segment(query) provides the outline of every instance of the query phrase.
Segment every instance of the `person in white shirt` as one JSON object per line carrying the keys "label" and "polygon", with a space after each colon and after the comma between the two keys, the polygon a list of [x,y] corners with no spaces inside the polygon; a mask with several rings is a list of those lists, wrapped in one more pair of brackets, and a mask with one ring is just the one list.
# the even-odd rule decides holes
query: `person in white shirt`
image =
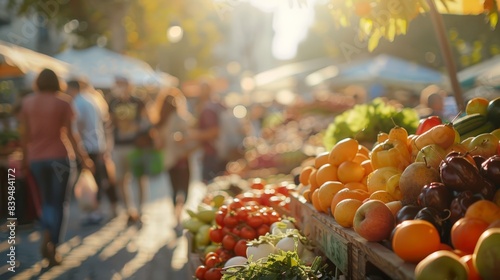
{"label": "person in white shirt", "polygon": [[[81,87],[82,83],[76,80],[72,80],[67,83],[67,93],[73,97],[73,104],[76,113],[76,117],[74,125],[74,129],[80,133],[85,148],[90,158],[94,161],[95,167],[95,171],[94,176],[98,187],[97,200],[100,203],[102,194],[105,191],[110,201],[112,216],[116,216],[117,198],[114,180],[110,180],[105,163],[105,155],[107,149],[103,117],[101,112],[90,92],[87,92],[85,87]],[[99,207],[88,214],[84,222],[86,224],[93,224],[100,223],[104,217]]]}

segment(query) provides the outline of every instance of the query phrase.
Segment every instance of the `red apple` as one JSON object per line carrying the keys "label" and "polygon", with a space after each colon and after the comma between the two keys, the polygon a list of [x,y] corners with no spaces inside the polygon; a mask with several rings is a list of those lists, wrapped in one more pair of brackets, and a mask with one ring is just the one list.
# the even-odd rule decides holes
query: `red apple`
{"label": "red apple", "polygon": [[381,201],[377,200],[369,200],[361,205],[356,212],[353,221],[353,229],[362,237],[369,241],[377,242],[389,238],[390,235],[395,225],[395,219],[390,208]]}
{"label": "red apple", "polygon": [[499,144],[499,139],[494,135],[490,133],[482,133],[473,138],[470,142],[468,146],[468,150],[469,150],[471,155],[480,155],[487,159],[491,156],[495,155],[497,152]]}

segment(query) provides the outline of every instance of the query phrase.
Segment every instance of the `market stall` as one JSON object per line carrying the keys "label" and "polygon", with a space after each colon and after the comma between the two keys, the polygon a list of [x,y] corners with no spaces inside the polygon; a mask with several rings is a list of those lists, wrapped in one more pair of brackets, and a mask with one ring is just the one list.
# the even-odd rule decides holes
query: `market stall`
{"label": "market stall", "polygon": [[[432,275],[454,275],[455,279],[469,279],[476,274],[487,280],[496,275],[498,263],[488,259],[500,257],[500,230],[499,176],[500,156],[500,98],[475,97],[466,104],[466,115],[458,117],[451,123],[443,123],[439,117],[394,119],[392,125],[381,129],[376,136],[359,143],[357,136],[363,128],[335,138],[328,134],[322,135],[328,139],[325,150],[307,158],[297,165],[297,176],[272,176],[256,178],[220,177],[208,188],[206,206],[199,207],[184,224],[191,242],[190,257],[193,275],[199,279],[255,279],[274,273],[277,266],[283,273],[291,268],[277,262],[298,253],[297,263],[305,271],[321,271],[321,276],[301,279],[427,279]],[[272,227],[277,227],[299,242],[285,250],[274,248],[265,254],[267,259],[256,261],[249,256],[249,248],[263,244],[276,246],[280,241]],[[376,99],[373,103],[356,105],[344,113],[351,117],[371,119],[364,116],[374,109],[359,109],[371,106],[383,108],[382,100]],[[303,256],[299,254],[301,246],[307,246],[312,256],[318,257],[316,265],[303,261]],[[246,244],[245,250],[234,248],[235,244]],[[343,126],[335,120],[330,126]],[[380,109],[389,114],[390,109]]]}

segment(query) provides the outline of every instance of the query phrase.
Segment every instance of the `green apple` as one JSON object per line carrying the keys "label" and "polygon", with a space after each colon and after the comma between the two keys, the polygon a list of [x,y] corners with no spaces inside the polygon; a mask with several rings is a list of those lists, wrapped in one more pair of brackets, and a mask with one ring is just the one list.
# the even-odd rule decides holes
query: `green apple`
{"label": "green apple", "polygon": [[488,158],[496,154],[498,150],[499,142],[499,138],[494,135],[490,133],[482,133],[473,138],[468,145],[468,149],[471,155],[480,155],[484,157],[484,158]]}
{"label": "green apple", "polygon": [[485,116],[487,115],[487,111],[489,103],[489,100],[483,97],[474,97],[467,102],[465,111],[467,115],[478,113]]}
{"label": "green apple", "polygon": [[445,149],[444,149],[440,146],[436,144],[429,144],[421,149],[417,154],[417,157],[415,158],[415,162],[426,162],[428,166],[433,168],[437,170],[439,170],[439,166],[442,160],[446,157],[447,153]]}
{"label": "green apple", "polygon": [[500,228],[490,228],[483,232],[480,237],[476,245],[475,250],[473,256],[473,263],[477,271],[483,279],[487,280],[494,279],[498,279],[500,272]]}
{"label": "green apple", "polygon": [[454,253],[450,251],[446,250],[440,250],[429,255],[424,259],[418,263],[415,269],[415,280],[438,280],[443,279],[466,280],[468,279],[468,268],[466,264],[462,262],[458,256]]}
{"label": "green apple", "polygon": [[490,132],[492,134],[496,136],[496,137],[500,139],[500,128],[498,128]]}

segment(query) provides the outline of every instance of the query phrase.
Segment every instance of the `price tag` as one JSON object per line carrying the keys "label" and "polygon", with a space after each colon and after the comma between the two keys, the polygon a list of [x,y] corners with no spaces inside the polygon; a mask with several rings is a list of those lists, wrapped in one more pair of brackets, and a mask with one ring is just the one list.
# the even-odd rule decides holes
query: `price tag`
{"label": "price tag", "polygon": [[339,235],[322,223],[315,218],[314,217],[315,225],[315,237],[316,241],[325,255],[334,263],[336,267],[346,275],[348,274],[349,260],[349,245],[347,240]]}

